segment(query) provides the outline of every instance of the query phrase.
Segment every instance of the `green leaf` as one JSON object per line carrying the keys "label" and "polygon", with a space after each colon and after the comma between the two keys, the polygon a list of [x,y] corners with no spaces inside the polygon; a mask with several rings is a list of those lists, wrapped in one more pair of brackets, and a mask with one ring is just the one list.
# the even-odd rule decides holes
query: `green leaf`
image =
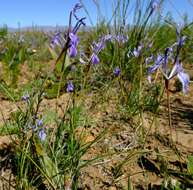
{"label": "green leaf", "polygon": [[56,60],[58,56],[58,55],[48,44],[47,47],[53,59]]}
{"label": "green leaf", "polygon": [[41,165],[41,167],[52,182],[53,184],[54,182],[55,186],[57,186],[56,184],[58,183],[57,179],[57,175],[59,172],[57,170],[57,166],[52,160],[47,153],[47,150],[46,149],[36,135],[36,138],[35,135],[33,139],[36,150],[36,152],[39,157]]}
{"label": "green leaf", "polygon": [[191,155],[189,155],[188,158],[188,162],[187,167],[189,172],[193,177],[193,156]]}
{"label": "green leaf", "polygon": [[19,129],[17,125],[12,124],[11,122],[8,122],[2,126],[0,126],[0,135],[4,136],[2,135],[8,135],[15,134],[19,133]]}
{"label": "green leaf", "polygon": [[128,176],[128,190],[132,190],[132,189],[131,176]]}
{"label": "green leaf", "polygon": [[35,137],[35,135],[33,139],[36,150],[37,155],[40,156],[44,156],[42,157],[46,156],[46,152],[45,152],[43,147],[39,139],[37,138],[39,137]]}

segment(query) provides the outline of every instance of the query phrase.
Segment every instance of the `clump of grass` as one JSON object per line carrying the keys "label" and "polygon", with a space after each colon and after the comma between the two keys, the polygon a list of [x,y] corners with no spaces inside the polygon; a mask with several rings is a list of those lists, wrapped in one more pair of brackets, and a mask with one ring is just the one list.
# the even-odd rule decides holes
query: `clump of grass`
{"label": "clump of grass", "polygon": [[[74,101],[70,100],[69,102],[68,109],[64,112],[63,116],[58,116],[56,113],[52,112],[46,115],[41,115],[39,112],[40,105],[43,98],[43,85],[40,91],[34,92],[31,94],[25,94],[22,98],[25,103],[25,106],[22,110],[21,107],[14,115],[10,126],[6,124],[0,134],[6,133],[12,139],[14,148],[14,155],[11,160],[15,177],[15,189],[27,189],[32,187],[45,189],[49,188],[56,189],[70,188],[74,189],[78,189],[78,180],[80,173],[80,169],[91,162],[88,160],[81,160],[82,156],[87,152],[89,148],[101,138],[100,135],[90,142],[84,142],[84,134],[83,130],[86,118],[83,115],[82,107],[76,105]],[[48,123],[52,123],[55,128],[48,128]],[[82,127],[82,132],[78,133],[78,129]]]}

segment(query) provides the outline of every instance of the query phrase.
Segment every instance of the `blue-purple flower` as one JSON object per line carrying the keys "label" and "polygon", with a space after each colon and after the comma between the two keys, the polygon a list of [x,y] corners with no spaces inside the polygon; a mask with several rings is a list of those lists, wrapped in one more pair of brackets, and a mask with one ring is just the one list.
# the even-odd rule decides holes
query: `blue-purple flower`
{"label": "blue-purple flower", "polygon": [[44,128],[41,128],[38,133],[38,135],[41,141],[45,141],[46,137],[46,134]]}
{"label": "blue-purple flower", "polygon": [[145,58],[145,64],[147,65],[153,60],[154,56],[152,55],[149,57]]}
{"label": "blue-purple flower", "polygon": [[185,95],[188,91],[189,85],[189,80],[190,82],[189,76],[188,74],[184,72],[182,65],[179,61],[178,59],[172,70],[170,73],[169,77],[167,79],[169,80],[176,76],[176,74],[178,78],[182,84],[183,93],[185,93]]}
{"label": "blue-purple flower", "polygon": [[156,71],[163,63],[164,58],[163,57],[162,55],[158,54],[154,64],[153,66],[149,67],[148,72],[149,75]]}
{"label": "blue-purple flower", "polygon": [[114,37],[110,34],[108,34],[104,36],[104,40],[107,41],[111,41],[113,38]]}
{"label": "blue-purple flower", "polygon": [[75,45],[74,47],[73,43],[69,48],[69,56],[73,58],[76,57],[77,53],[77,49]]}
{"label": "blue-purple flower", "polygon": [[61,33],[59,32],[55,34],[51,41],[50,46],[53,50],[56,46],[58,46],[62,47],[64,44],[62,41]]}
{"label": "blue-purple flower", "polygon": [[168,63],[165,61],[165,57],[160,55],[159,54],[156,60],[154,65],[149,68],[148,73],[148,78],[149,82],[151,82],[151,78],[150,74],[151,74],[157,70],[158,69],[160,69],[163,75],[166,80],[170,80],[176,76],[177,76],[182,84],[184,94],[188,92],[189,82],[189,75],[183,71],[182,65],[177,58],[176,62],[173,67],[171,71],[170,70],[168,67]]}
{"label": "blue-purple flower", "polygon": [[157,0],[152,0],[151,3],[151,7],[152,11],[155,11],[158,7],[159,5],[159,1]]}
{"label": "blue-purple flower", "polygon": [[94,42],[92,46],[93,53],[92,54],[90,59],[93,64],[95,65],[99,63],[100,61],[99,56],[98,58],[98,54],[105,48],[105,42],[108,40],[110,40],[110,36],[105,36],[101,38],[100,39],[98,43]]}
{"label": "blue-purple flower", "polygon": [[[105,48],[106,42],[110,41],[114,38],[113,37],[111,34],[107,34],[107,35],[102,36],[99,40],[98,42],[93,42],[92,46],[91,46],[93,54],[92,52],[90,59],[90,61],[93,62],[91,63],[95,65],[99,63],[100,61],[100,60],[98,56],[101,51]],[[83,61],[82,58],[81,61]]]}
{"label": "blue-purple flower", "polygon": [[91,60],[92,64],[97,65],[100,61],[100,60],[97,54],[93,53],[91,57]]}
{"label": "blue-purple flower", "polygon": [[69,92],[73,92],[74,90],[74,86],[72,82],[70,80],[69,82],[68,80],[67,85],[66,91]]}
{"label": "blue-purple flower", "polygon": [[139,57],[140,54],[143,47],[144,46],[140,45],[136,48],[134,48],[133,53],[133,54],[135,57]]}
{"label": "blue-purple flower", "polygon": [[77,11],[83,7],[81,3],[76,3],[71,12],[78,22],[80,20],[76,14]]}
{"label": "blue-purple flower", "polygon": [[[77,52],[77,48],[79,41],[79,39],[77,35],[77,32],[81,25],[85,25],[84,20],[86,19],[85,17],[81,18],[78,18],[78,16],[76,14],[77,11],[82,8],[82,5],[79,3],[77,3],[70,12],[69,21],[69,28],[67,34],[63,35],[62,36],[60,32],[55,35],[51,42],[50,46],[53,48],[55,48],[55,46],[61,46],[59,47],[63,49],[62,50],[57,60],[57,63],[60,58],[61,58],[63,53],[67,51],[68,51],[69,56],[72,57],[72,58],[77,56],[78,50]],[[72,26],[72,19],[74,16],[76,20],[76,23],[73,28]]]}
{"label": "blue-purple flower", "polygon": [[76,3],[72,10],[73,14],[74,13],[78,10],[82,8],[82,4],[80,3]]}
{"label": "blue-purple flower", "polygon": [[121,71],[119,67],[116,67],[113,71],[114,75],[117,77],[120,75]]}
{"label": "blue-purple flower", "polygon": [[74,44],[72,45],[77,46],[79,42],[79,39],[77,35],[72,32],[70,32],[69,36],[70,40],[70,44]]}
{"label": "blue-purple flower", "polygon": [[43,119],[36,119],[35,123],[32,127],[33,132],[34,132],[43,127]]}
{"label": "blue-purple flower", "polygon": [[69,35],[70,40],[69,55],[71,57],[76,57],[77,53],[77,46],[79,42],[79,39],[76,34],[75,34],[71,32]]}
{"label": "blue-purple flower", "polygon": [[122,43],[123,44],[127,42],[128,40],[128,36],[127,36],[123,34],[118,34],[115,39],[119,42],[117,43]]}
{"label": "blue-purple flower", "polygon": [[[151,77],[150,75],[158,69],[161,71],[165,79],[165,80],[169,81],[170,80],[174,77],[177,76],[182,84],[184,94],[188,92],[189,82],[189,76],[188,74],[184,72],[182,65],[179,58],[180,52],[181,49],[185,42],[186,38],[186,36],[182,36],[181,32],[182,30],[182,25],[178,25],[176,28],[176,30],[177,42],[172,45],[172,46],[165,49],[164,55],[158,55],[153,66],[151,66],[148,70],[148,79],[150,82]],[[169,59],[170,58],[173,65],[172,69],[170,69],[169,65],[168,67]],[[174,48],[176,45],[176,52],[174,55]]]}
{"label": "blue-purple flower", "polygon": [[86,17],[79,18],[76,14],[77,11],[83,7],[82,4],[78,3],[77,2],[70,13],[69,24],[69,26],[71,30],[72,18],[72,14],[76,20],[77,21],[75,26],[74,27],[71,31],[75,34],[76,34],[76,33],[82,24],[83,25],[85,26],[86,25],[84,21],[86,18]]}
{"label": "blue-purple flower", "polygon": [[27,93],[23,95],[22,98],[23,101],[29,102],[30,98],[29,94]]}
{"label": "blue-purple flower", "polygon": [[37,119],[36,123],[38,127],[44,126],[43,125],[43,120],[41,119]]}
{"label": "blue-purple flower", "polygon": [[95,52],[96,54],[101,53],[99,52],[105,48],[105,39],[103,38],[101,39],[100,40],[98,43],[94,42],[92,48],[94,53]]}
{"label": "blue-purple flower", "polygon": [[178,72],[177,76],[182,84],[183,93],[186,93],[184,94],[188,93],[189,85],[189,83],[190,79],[188,74],[183,71],[179,72]]}

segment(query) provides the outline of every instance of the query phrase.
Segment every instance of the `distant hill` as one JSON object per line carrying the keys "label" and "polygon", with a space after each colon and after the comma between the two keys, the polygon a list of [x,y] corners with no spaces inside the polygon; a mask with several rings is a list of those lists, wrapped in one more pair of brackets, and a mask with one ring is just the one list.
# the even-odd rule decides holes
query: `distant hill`
{"label": "distant hill", "polygon": [[[68,27],[66,26],[25,26],[27,27],[15,28],[11,27],[7,27],[9,33],[10,32],[17,32],[19,29],[21,32],[32,31],[38,31],[49,32],[62,31],[67,30]],[[83,29],[85,31],[87,31],[91,29],[93,27],[87,26],[83,27],[80,28]],[[6,27],[6,25],[4,26],[0,26],[0,29]]]}
{"label": "distant hill", "polygon": [[[26,32],[24,31],[40,31],[49,32],[60,31],[58,30],[62,31],[68,28],[65,26],[28,26],[26,27],[22,27],[21,26],[20,31]],[[15,32],[19,30],[19,28],[16,28],[8,27],[8,31],[11,32]]]}

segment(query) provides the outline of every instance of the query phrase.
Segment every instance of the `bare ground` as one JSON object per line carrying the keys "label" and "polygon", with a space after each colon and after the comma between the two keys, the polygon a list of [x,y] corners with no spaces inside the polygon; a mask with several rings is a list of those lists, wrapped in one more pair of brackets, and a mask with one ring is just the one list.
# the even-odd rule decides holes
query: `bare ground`
{"label": "bare ground", "polygon": [[[154,121],[152,124],[153,115],[148,113],[143,114],[143,123],[136,128],[137,119],[129,120],[122,118],[117,111],[116,106],[111,99],[104,103],[100,104],[96,103],[96,95],[92,94],[85,99],[85,103],[88,116],[92,121],[93,125],[87,129],[85,141],[92,141],[103,129],[107,129],[107,132],[102,140],[90,149],[82,159],[90,159],[100,154],[106,156],[98,161],[82,169],[80,179],[80,188],[85,189],[108,189],[112,190],[119,189],[126,189],[129,177],[134,189],[161,189],[160,185],[168,173],[171,180],[175,182],[177,180],[188,185],[187,187],[193,188],[193,180],[189,179],[184,182],[184,177],[181,173],[187,173],[187,155],[193,154],[193,87],[191,82],[189,93],[186,97],[180,93],[172,94],[171,101],[172,123],[172,129],[168,125],[167,107],[164,100],[161,106],[159,113],[155,115]],[[0,110],[0,123],[1,125],[10,118],[11,113],[17,111],[17,105],[23,106],[22,102],[15,103],[1,99]],[[69,98],[69,94],[63,94],[58,100],[58,104],[60,108],[58,111],[60,115],[64,112],[66,106]],[[44,110],[55,110],[56,100],[52,100],[44,99],[42,103],[41,112]],[[0,150],[2,151],[9,147],[10,139],[8,136],[0,136]],[[143,142],[143,135],[149,132],[145,142]],[[1,175],[7,176],[7,172],[2,172]]]}

